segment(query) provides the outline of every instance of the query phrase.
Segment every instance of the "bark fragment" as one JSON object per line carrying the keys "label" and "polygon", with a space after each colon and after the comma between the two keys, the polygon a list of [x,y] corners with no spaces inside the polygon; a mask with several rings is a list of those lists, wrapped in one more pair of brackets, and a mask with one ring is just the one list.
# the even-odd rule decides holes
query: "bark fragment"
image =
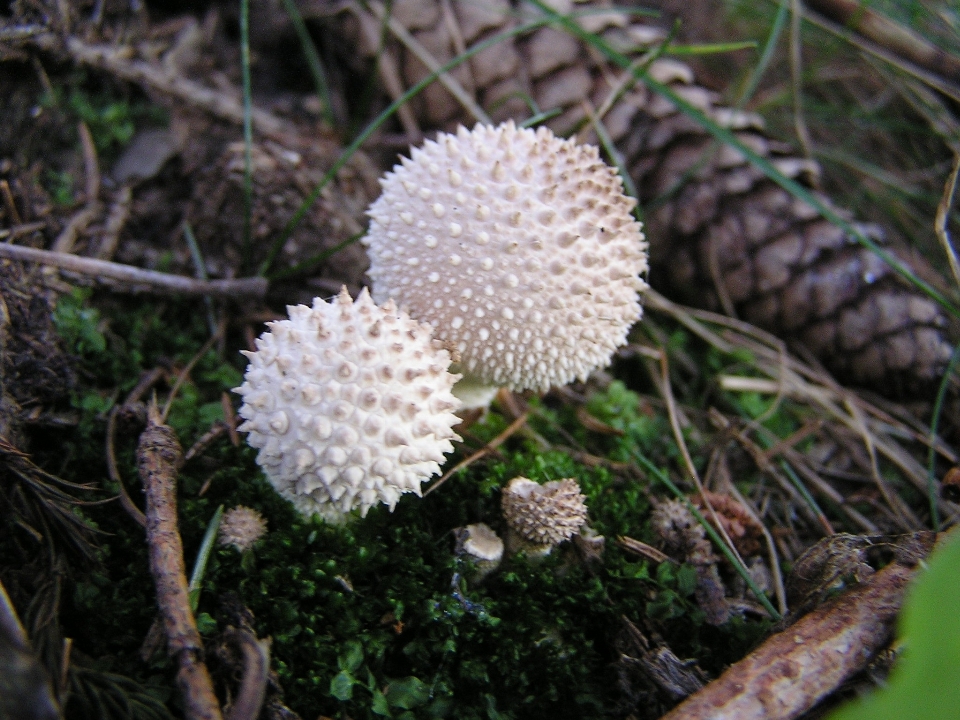
{"label": "bark fragment", "polygon": [[913,575],[913,569],[893,562],[850,591],[812,612],[784,631],[773,636],[748,656],[728,669],[723,675],[664,716],[663,720],[691,720],[709,717],[713,720],[785,720],[798,717],[861,668],[888,642],[907,585]]}

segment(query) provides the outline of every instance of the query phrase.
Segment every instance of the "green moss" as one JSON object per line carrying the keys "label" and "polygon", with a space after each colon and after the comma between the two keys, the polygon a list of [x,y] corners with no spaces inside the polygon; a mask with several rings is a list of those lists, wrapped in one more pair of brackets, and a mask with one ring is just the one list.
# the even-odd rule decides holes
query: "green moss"
{"label": "green moss", "polygon": [[[706,628],[692,598],[692,570],[638,562],[609,541],[603,566],[588,570],[569,547],[536,564],[512,557],[482,585],[471,585],[454,552],[453,528],[479,521],[500,527],[500,488],[518,474],[540,481],[576,476],[588,500],[592,527],[610,539],[622,534],[648,540],[649,488],[606,467],[585,467],[561,449],[545,451],[519,433],[425,498],[405,495],[393,513],[374,507],[365,518],[339,528],[300,516],[274,492],[255,463],[255,450],[220,440],[181,470],[179,487],[181,529],[188,566],[192,563],[211,517],[220,505],[255,507],[266,518],[270,532],[248,553],[216,546],[207,565],[198,607],[202,631],[211,639],[230,622],[219,600],[231,592],[254,613],[257,634],[272,638],[272,661],[290,706],[303,716],[426,718],[589,718],[605,716],[618,702],[615,641],[623,618],[649,618],[681,657],[694,657],[712,671],[739,657],[765,625],[732,621],[722,628]],[[156,364],[181,368],[207,339],[202,316],[177,303],[91,310],[89,297],[77,296],[62,300],[57,320],[83,365],[85,381],[75,401],[82,420],[71,443],[70,473],[105,482],[102,454],[105,411]],[[99,566],[72,583],[62,620],[79,650],[145,683],[173,685],[173,668],[161,652],[144,664],[138,653],[156,613],[142,530],[115,503],[85,510],[104,532]],[[667,422],[620,382],[590,397],[587,408],[595,417],[624,432],[622,438],[585,431],[571,408],[533,402],[532,429],[560,447],[571,439],[616,461],[639,449],[665,463],[675,454]],[[204,354],[179,392],[168,419],[187,447],[221,416],[220,395],[241,382],[242,357]],[[140,498],[134,463],[135,432],[117,436],[119,469],[132,497]],[[485,442],[500,434],[510,422],[494,410],[469,433]]]}

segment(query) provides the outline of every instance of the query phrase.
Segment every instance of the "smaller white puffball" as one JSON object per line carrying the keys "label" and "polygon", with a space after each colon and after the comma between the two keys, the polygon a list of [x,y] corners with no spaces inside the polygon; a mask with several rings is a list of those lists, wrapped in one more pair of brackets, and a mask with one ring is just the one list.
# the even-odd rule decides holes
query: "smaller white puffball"
{"label": "smaller white puffball", "polygon": [[354,302],[345,289],[330,303],[315,298],[313,306],[288,306],[290,319],[267,323],[270,330],[257,339],[257,351],[244,353],[250,360],[243,385],[234,390],[244,398],[239,413],[245,421],[238,429],[248,433],[248,443],[259,450],[257,461],[274,487],[305,515],[316,514],[337,523],[357,508],[363,517],[374,504],[383,503],[393,510],[401,494],[411,492],[421,495],[421,483],[439,472],[445,454],[453,451],[451,440],[460,440],[451,428],[459,421],[454,412],[460,404],[450,391],[459,376],[449,373],[450,354],[433,340],[430,327],[413,321],[389,302],[381,308],[374,304],[365,288]]}
{"label": "smaller white puffball", "polygon": [[221,521],[218,541],[220,545],[233,547],[242,553],[248,550],[267,533],[267,525],[266,521],[259,512],[251,508],[243,506],[237,506],[226,511]]}

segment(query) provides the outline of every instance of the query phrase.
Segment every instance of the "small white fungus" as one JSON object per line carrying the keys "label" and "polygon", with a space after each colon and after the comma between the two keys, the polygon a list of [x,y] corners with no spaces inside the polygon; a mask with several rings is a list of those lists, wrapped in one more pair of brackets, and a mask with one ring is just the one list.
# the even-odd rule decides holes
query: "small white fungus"
{"label": "small white fungus", "polygon": [[355,508],[364,516],[375,503],[387,504],[392,511],[402,493],[421,493],[420,483],[439,473],[445,454],[453,451],[451,440],[461,439],[452,430],[460,403],[450,391],[459,376],[449,373],[450,354],[431,338],[431,327],[412,320],[389,302],[378,308],[364,289],[354,303],[345,289],[330,303],[315,298],[313,306],[288,306],[289,319],[268,323],[270,330],[257,339],[257,351],[244,353],[250,360],[243,385],[234,390],[244,398],[239,414],[246,421],[238,429],[248,433],[248,443],[259,450],[257,461],[274,487],[305,515],[318,514],[330,521],[339,522]]}

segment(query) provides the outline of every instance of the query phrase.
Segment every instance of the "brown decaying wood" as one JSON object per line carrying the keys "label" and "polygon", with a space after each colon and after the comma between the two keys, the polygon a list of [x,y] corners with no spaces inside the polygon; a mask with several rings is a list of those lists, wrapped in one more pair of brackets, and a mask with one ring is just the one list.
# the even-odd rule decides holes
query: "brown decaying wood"
{"label": "brown decaying wood", "polygon": [[226,637],[234,641],[240,647],[243,657],[243,673],[239,692],[228,713],[226,720],[256,720],[263,704],[268,681],[270,640],[258,640],[252,632],[246,629],[227,628]]}
{"label": "brown decaying wood", "polygon": [[171,428],[160,421],[159,412],[154,403],[149,409],[147,427],[140,437],[137,454],[139,472],[146,496],[146,527],[150,568],[156,585],[158,606],[163,620],[169,654],[175,658],[179,667],[177,681],[183,695],[186,717],[190,720],[218,720],[222,717],[209,673],[203,660],[203,646],[190,605],[182,543],[178,530],[176,496],[176,475],[183,460],[182,449]]}
{"label": "brown decaying wood", "polygon": [[748,656],[728,669],[723,675],[664,716],[663,720],[698,720],[709,717],[713,720],[786,720],[797,717],[814,705],[854,673],[866,666],[873,655],[888,641],[907,585],[913,575],[913,570],[897,563],[892,563],[856,587],[806,616],[786,630],[773,636]]}

